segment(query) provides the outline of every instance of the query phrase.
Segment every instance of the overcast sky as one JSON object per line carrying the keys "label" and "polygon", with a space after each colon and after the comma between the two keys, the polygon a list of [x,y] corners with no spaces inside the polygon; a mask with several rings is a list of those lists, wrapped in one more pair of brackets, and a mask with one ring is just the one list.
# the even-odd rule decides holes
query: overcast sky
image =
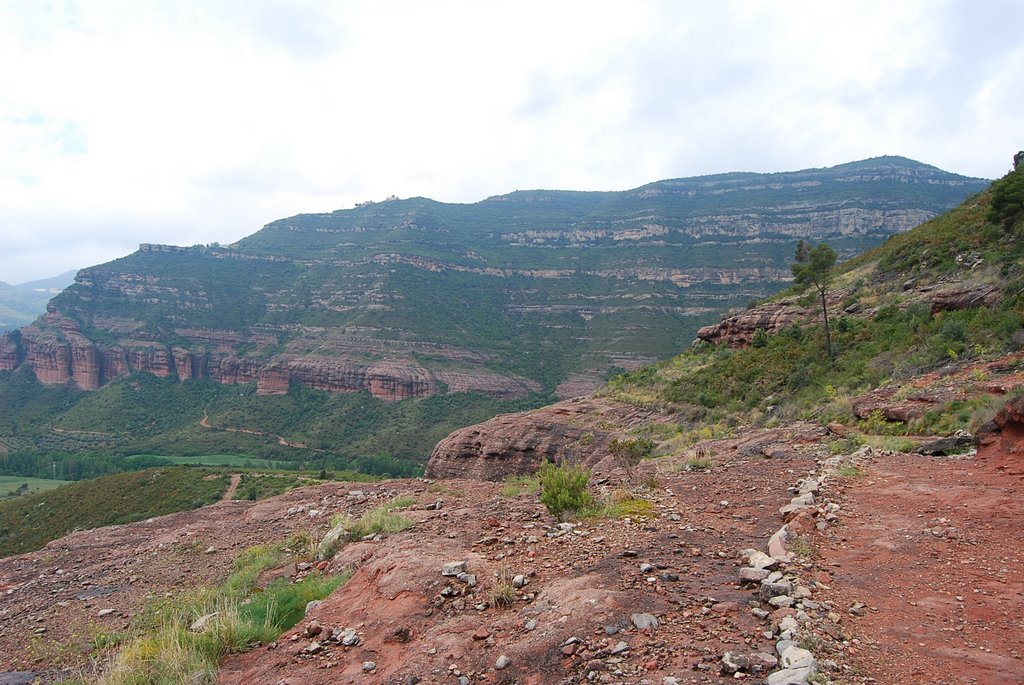
{"label": "overcast sky", "polygon": [[1017,0],[755,1],[581,2],[354,2],[303,0],[82,0],[0,0],[0,281],[18,283],[113,259],[136,250],[138,243],[229,243],[282,216],[346,208],[361,200],[422,195],[449,202],[474,202],[491,195],[529,188],[621,190],[664,178],[730,171],[777,171],[824,166],[885,154],[905,155],[962,174],[994,178],[1008,171],[1013,152],[1024,147],[1024,3]]}

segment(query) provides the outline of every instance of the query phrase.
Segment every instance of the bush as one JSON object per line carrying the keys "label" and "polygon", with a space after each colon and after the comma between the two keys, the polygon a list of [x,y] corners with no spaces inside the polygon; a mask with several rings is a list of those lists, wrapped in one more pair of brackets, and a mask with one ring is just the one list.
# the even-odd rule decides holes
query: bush
{"label": "bush", "polygon": [[1011,228],[1024,214],[1024,169],[1017,169],[992,184],[992,198],[986,218],[989,222],[1002,226],[1006,229]]}
{"label": "bush", "polygon": [[541,501],[552,515],[561,518],[579,514],[593,507],[594,501],[587,489],[591,472],[575,464],[562,464],[558,466],[546,461],[538,473],[541,486]]}
{"label": "bush", "polygon": [[651,455],[655,446],[649,438],[625,438],[612,440],[609,446],[610,451],[616,464],[624,469],[630,481],[634,478],[636,467],[642,459]]}

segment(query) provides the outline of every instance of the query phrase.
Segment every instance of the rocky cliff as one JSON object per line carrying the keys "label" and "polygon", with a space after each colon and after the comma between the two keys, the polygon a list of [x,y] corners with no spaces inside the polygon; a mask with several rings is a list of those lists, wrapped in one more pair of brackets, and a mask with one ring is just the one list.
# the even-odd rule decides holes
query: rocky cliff
{"label": "rocky cliff", "polygon": [[33,325],[23,328],[18,335],[7,333],[0,336],[0,371],[13,370],[23,363],[31,368],[39,381],[45,384],[73,384],[82,390],[95,390],[111,380],[137,372],[181,379],[206,378],[226,384],[257,383],[258,394],[286,394],[291,382],[330,392],[353,392],[364,390],[381,399],[393,400],[434,395],[444,386],[451,392],[475,392],[503,399],[516,399],[540,390],[540,385],[530,379],[500,374],[481,369],[431,371],[406,359],[384,360],[374,363],[344,357],[315,355],[298,356],[286,354],[263,358],[238,357],[229,343],[243,340],[227,331],[221,332],[206,329],[194,332],[193,341],[215,342],[215,350],[193,351],[155,341],[126,339],[109,346],[99,345],[83,335],[76,321],[50,312]]}

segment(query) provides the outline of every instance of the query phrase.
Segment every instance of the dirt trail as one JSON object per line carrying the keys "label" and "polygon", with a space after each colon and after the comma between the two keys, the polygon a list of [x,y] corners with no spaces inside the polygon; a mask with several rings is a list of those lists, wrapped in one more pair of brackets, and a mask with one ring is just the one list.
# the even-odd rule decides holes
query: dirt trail
{"label": "dirt trail", "polygon": [[308,449],[315,452],[322,452],[322,449],[311,448],[304,443],[289,441],[283,437],[275,434],[251,429],[222,427],[218,426],[212,426],[209,421],[208,411],[204,409],[204,414],[202,418],[199,422],[200,426],[207,429],[246,434],[274,438],[279,445],[300,449]]}
{"label": "dirt trail", "polygon": [[222,501],[231,501],[241,481],[241,474],[232,474],[231,477],[230,483],[222,498]]}
{"label": "dirt trail", "polygon": [[[1024,683],[1024,539],[1021,535],[1021,522],[1024,518],[1024,481],[1019,468],[1012,472],[985,459],[957,459],[898,455],[875,459],[862,476],[848,480],[842,498],[845,524],[830,530],[820,554],[831,570],[834,600],[843,609],[845,625],[862,644],[850,648],[849,661],[864,674],[891,685],[916,683],[974,684]],[[864,617],[849,615],[845,610],[858,601],[868,605]]]}

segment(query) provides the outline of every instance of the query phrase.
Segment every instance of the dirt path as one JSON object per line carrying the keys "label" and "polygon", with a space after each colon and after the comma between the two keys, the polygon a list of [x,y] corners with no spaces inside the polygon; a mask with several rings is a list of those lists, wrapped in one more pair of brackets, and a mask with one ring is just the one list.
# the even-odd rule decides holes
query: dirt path
{"label": "dirt path", "polygon": [[301,449],[309,449],[315,452],[322,452],[322,449],[311,448],[304,443],[287,441],[284,437],[274,434],[251,429],[219,427],[212,426],[209,422],[208,411],[204,409],[204,414],[202,418],[199,422],[200,426],[207,429],[261,436],[276,439],[278,445]]}
{"label": "dirt path", "polygon": [[[974,684],[1024,683],[1024,540],[1021,535],[1021,522],[1024,518],[1024,476],[983,459],[930,458],[899,455],[875,460],[864,475],[849,480],[842,498],[845,524],[831,530],[821,556],[831,569],[834,597],[847,628],[861,644],[850,649],[849,660],[862,674],[891,685],[915,683]],[[868,607],[862,618],[846,612],[857,601]]]}
{"label": "dirt path", "polygon": [[241,474],[232,474],[231,477],[230,483],[222,498],[222,501],[231,501],[241,481]]}

